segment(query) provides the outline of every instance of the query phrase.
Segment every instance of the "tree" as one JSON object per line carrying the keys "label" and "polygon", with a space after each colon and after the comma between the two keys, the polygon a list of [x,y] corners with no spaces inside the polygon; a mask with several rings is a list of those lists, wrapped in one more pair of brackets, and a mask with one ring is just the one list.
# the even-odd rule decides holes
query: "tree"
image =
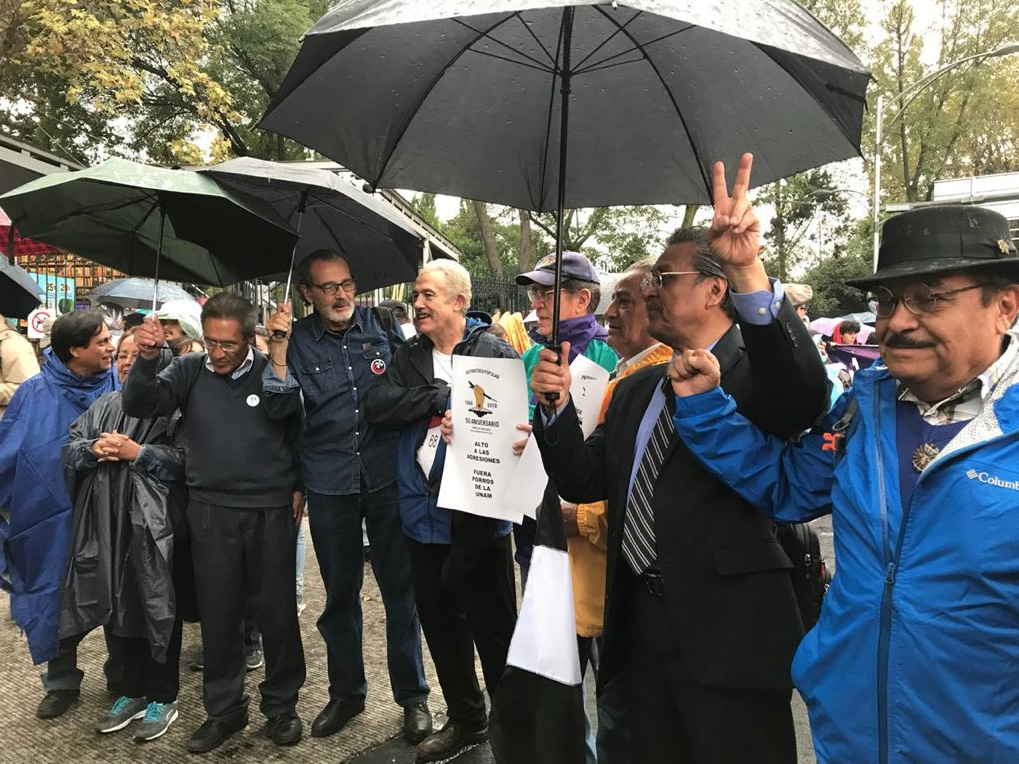
{"label": "tree", "polygon": [[775,211],[770,221],[762,220],[765,230],[764,239],[770,244],[764,254],[767,269],[783,281],[789,281],[792,269],[804,258],[807,244],[812,243],[823,246],[819,238],[822,229],[825,241],[837,240],[849,234],[848,207],[845,196],[837,186],[830,172],[822,168],[795,175],[764,187],[756,198],[757,205],[770,205]]}
{"label": "tree", "polygon": [[[1013,58],[976,65],[964,65],[937,77],[930,85],[902,98],[897,106],[908,106],[896,119],[894,109],[888,110],[882,152],[890,170],[881,177],[885,197],[913,202],[929,199],[936,179],[1014,168],[1019,155],[1019,99],[1014,86],[1019,67]],[[912,6],[908,0],[896,0],[890,4],[881,25],[885,36],[875,48],[873,66],[877,83],[871,94],[893,99],[907,91],[928,74],[952,62],[995,49],[1014,37],[1014,22],[1019,14],[1018,0],[999,2],[988,0],[936,0],[940,18],[934,30],[918,30]],[[926,65],[921,58],[924,42],[928,38],[938,45],[936,62]]]}
{"label": "tree", "polygon": [[855,230],[845,246],[836,251],[805,272],[801,282],[812,286],[814,295],[809,308],[810,317],[836,317],[850,313],[868,310],[865,293],[857,288],[846,286],[845,280],[872,274],[871,234],[872,229],[870,220],[864,220],[857,223]]}

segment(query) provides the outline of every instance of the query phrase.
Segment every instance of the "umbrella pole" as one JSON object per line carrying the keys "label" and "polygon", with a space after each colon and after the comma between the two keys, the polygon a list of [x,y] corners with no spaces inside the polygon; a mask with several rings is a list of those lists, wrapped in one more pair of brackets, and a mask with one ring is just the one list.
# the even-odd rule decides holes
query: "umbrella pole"
{"label": "umbrella pole", "polygon": [[[296,260],[296,252],[300,241],[299,237],[297,242],[295,242],[283,299],[284,303],[291,303],[291,296],[292,278]],[[306,205],[309,190],[305,189],[303,193],[297,209],[297,216],[295,230],[299,235]],[[277,330],[272,333],[274,338],[282,341],[287,335]]]}
{"label": "umbrella pole", "polygon": [[165,210],[160,203],[160,217],[159,236],[157,244],[156,260],[153,279],[154,283],[152,305],[152,313],[154,318],[157,310],[157,301],[159,285],[159,266],[163,244],[164,229],[165,223]]}
{"label": "umbrella pole", "polygon": [[12,220],[8,230],[8,243],[7,250],[9,262],[11,265],[15,265],[14,250],[15,233],[13,220]]}
{"label": "umbrella pole", "polygon": [[[561,73],[561,108],[557,210],[556,250],[554,284],[551,344],[554,351],[559,353],[559,323],[561,295],[564,223],[568,135],[569,100],[571,89],[570,54],[574,13],[574,8],[568,8],[564,10],[562,33],[563,37],[563,53]],[[556,400],[558,396],[550,393],[549,399]],[[558,362],[563,363],[561,356]]]}

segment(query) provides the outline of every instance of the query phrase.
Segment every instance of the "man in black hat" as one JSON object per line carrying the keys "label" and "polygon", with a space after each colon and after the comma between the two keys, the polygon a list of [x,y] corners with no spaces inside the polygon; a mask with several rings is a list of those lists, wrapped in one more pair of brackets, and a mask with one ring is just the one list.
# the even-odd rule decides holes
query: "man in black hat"
{"label": "man in black hat", "polygon": [[946,205],[907,212],[886,222],[877,272],[848,282],[873,294],[877,314],[875,335],[884,363],[858,372],[854,386],[798,445],[767,437],[735,410],[733,402],[718,386],[718,364],[707,350],[687,351],[669,367],[677,402],[675,423],[681,438],[707,468],[729,483],[760,511],[778,520],[800,522],[830,512],[835,515],[837,571],[817,624],[802,640],[791,673],[807,704],[819,763],[860,761],[970,762],[1019,761],[1019,724],[1014,723],[1018,694],[1011,670],[1019,641],[1019,559],[1014,546],[1019,530],[1019,335],[1010,330],[1019,312],[1019,258],[1005,218],[987,209]]}

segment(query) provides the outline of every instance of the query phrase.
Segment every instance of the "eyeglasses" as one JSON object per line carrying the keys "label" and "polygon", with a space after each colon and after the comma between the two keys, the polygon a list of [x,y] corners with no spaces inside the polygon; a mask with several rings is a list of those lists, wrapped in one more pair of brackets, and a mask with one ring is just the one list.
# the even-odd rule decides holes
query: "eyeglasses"
{"label": "eyeglasses", "polygon": [[334,295],[341,289],[348,294],[353,294],[357,288],[353,280],[347,279],[340,283],[328,282],[323,284],[311,283],[310,285],[319,289],[326,295],[330,296]]}
{"label": "eyeglasses", "polygon": [[656,291],[662,288],[664,281],[664,277],[671,276],[694,275],[700,275],[701,271],[670,272],[652,271],[649,275],[643,278],[641,282],[642,287]]}
{"label": "eyeglasses", "polygon": [[550,296],[554,294],[555,290],[554,288],[533,287],[528,288],[527,293],[529,300],[536,302],[543,302],[548,300]]}
{"label": "eyeglasses", "polygon": [[944,301],[956,294],[985,286],[981,283],[974,284],[963,287],[938,292],[928,285],[923,283],[916,283],[906,287],[900,296],[894,295],[889,289],[879,286],[872,288],[872,297],[871,304],[877,317],[889,318],[895,311],[900,300],[913,315],[926,315],[938,312],[941,308]]}
{"label": "eyeglasses", "polygon": [[204,343],[208,351],[216,349],[220,349],[227,353],[232,353],[238,350],[241,346],[241,344],[233,341],[218,341],[206,338],[205,337]]}

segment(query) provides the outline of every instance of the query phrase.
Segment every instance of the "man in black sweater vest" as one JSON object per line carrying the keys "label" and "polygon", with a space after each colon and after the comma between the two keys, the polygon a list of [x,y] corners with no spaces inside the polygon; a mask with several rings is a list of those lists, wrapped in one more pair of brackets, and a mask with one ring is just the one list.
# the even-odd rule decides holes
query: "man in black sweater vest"
{"label": "man in black sweater vest", "polygon": [[260,686],[262,711],[268,718],[268,734],[277,745],[291,745],[301,740],[302,726],[296,711],[298,693],[305,680],[305,664],[297,614],[294,571],[296,531],[303,505],[295,447],[302,412],[299,395],[272,384],[273,376],[265,356],[250,349],[257,315],[250,301],[236,295],[220,292],[202,307],[202,325],[208,353],[179,356],[160,373],[158,357],[165,338],[157,321],[149,318],[136,332],[139,356],[124,386],[123,399],[124,412],[137,417],[163,416],[179,408],[183,416],[186,480],[189,491],[188,518],[205,656],[203,699],[208,718],[190,737],[187,750],[196,753],[211,751],[248,724],[248,696],[244,694],[245,654],[241,627],[245,606],[249,599],[263,639],[267,676]]}

